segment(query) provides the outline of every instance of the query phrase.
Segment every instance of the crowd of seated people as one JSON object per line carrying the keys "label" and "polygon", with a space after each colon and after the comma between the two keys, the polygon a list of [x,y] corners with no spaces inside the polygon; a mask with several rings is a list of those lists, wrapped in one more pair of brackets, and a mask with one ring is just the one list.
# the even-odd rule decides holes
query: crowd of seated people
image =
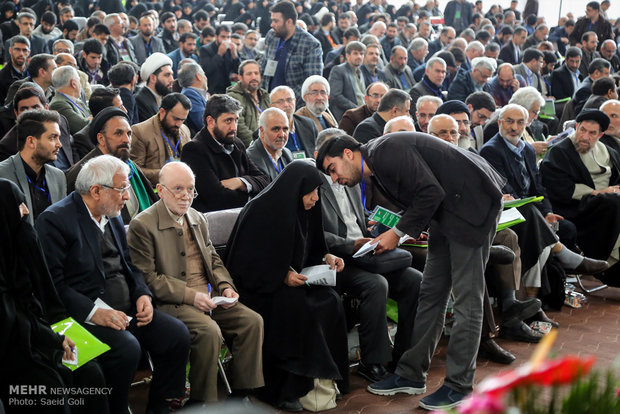
{"label": "crowd of seated people", "polygon": [[[516,357],[492,340],[496,335],[514,341],[539,342],[546,332],[540,326],[559,326],[542,308],[562,306],[565,274],[592,274],[609,286],[620,286],[620,32],[604,2],[588,1],[584,17],[568,13],[554,25],[529,6],[522,12],[514,0],[509,8],[465,0],[409,2],[397,8],[385,0],[339,1],[244,0],[175,2],[46,0],[34,3],[0,1],[0,192],[0,221],[10,245],[1,260],[2,322],[11,341],[29,337],[16,359],[3,340],[2,355],[17,382],[21,363],[32,367],[33,377],[22,383],[55,386],[109,387],[110,393],[86,399],[85,406],[60,408],[58,412],[129,413],[129,388],[145,354],[154,369],[147,405],[148,413],[165,413],[174,407],[210,404],[218,401],[218,360],[225,347],[233,357],[226,369],[233,398],[257,398],[287,412],[308,409],[306,396],[327,380],[335,397],[350,391],[347,333],[353,325],[347,303],[354,299],[360,348],[355,373],[371,382],[367,391],[379,395],[426,393],[426,372],[442,330],[448,292],[454,293],[457,323],[448,352],[448,364],[443,386],[419,402],[426,409],[450,409],[472,392],[476,357],[507,365]],[[73,340],[50,331],[47,326],[69,315],[111,349],[71,374],[60,362]],[[238,217],[220,256],[214,245],[207,215],[233,208]],[[540,196],[543,201],[518,207],[526,222],[494,232],[503,201]],[[304,268],[324,263],[337,272],[334,286],[308,285]],[[370,220],[370,213],[380,206],[402,216],[393,229]],[[395,299],[399,316],[394,343],[388,337],[386,302]],[[9,405],[9,383],[3,377],[0,408],[20,410]],[[373,256],[353,256],[371,240],[377,242]],[[455,185],[462,181],[481,197],[463,207],[470,194]],[[429,245],[426,250],[396,247],[406,239]],[[448,228],[472,231],[471,241]],[[442,255],[451,257],[451,268],[443,268]]]}

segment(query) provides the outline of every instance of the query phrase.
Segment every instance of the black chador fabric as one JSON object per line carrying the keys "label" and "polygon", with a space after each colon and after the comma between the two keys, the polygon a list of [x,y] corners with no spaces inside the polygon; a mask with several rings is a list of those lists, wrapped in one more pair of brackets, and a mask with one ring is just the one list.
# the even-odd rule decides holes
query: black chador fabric
{"label": "black chador fabric", "polygon": [[555,244],[558,240],[553,231],[536,206],[532,204],[527,204],[518,208],[519,212],[523,215],[526,221],[512,227],[512,230],[518,235],[519,245],[521,249],[521,259],[523,272],[528,270],[537,263],[540,255],[544,248]]}
{"label": "black chador fabric", "polygon": [[[91,363],[81,367],[72,374],[61,362],[63,351],[62,345],[63,337],[53,332],[49,325],[65,318],[66,312],[52,282],[35,230],[25,219],[20,218],[19,205],[25,201],[25,196],[17,186],[9,181],[0,178],[0,233],[2,237],[2,247],[0,251],[0,326],[2,330],[0,337],[0,358],[3,362],[0,368],[0,397],[5,403],[9,402],[9,385],[43,385],[51,387],[91,386],[100,387],[104,386],[103,376],[98,365]],[[87,404],[71,408],[73,413],[108,413],[107,402],[105,396],[88,399]],[[57,406],[46,406],[45,413],[69,413],[69,405]],[[32,407],[9,405],[7,413],[32,412]]]}
{"label": "black chador fabric", "polygon": [[228,243],[226,264],[239,290],[243,302],[261,315],[265,323],[264,356],[265,392],[263,398],[271,401],[296,399],[304,395],[313,387],[313,378],[329,378],[338,380],[341,391],[348,392],[348,366],[345,318],[338,294],[331,287],[319,286],[288,287],[284,282],[290,267],[299,272],[305,266],[320,264],[327,250],[323,235],[320,202],[307,212],[304,208],[302,198],[322,184],[317,168],[302,161],[295,161],[287,166],[281,174],[262,192],[248,203],[240,213]]}

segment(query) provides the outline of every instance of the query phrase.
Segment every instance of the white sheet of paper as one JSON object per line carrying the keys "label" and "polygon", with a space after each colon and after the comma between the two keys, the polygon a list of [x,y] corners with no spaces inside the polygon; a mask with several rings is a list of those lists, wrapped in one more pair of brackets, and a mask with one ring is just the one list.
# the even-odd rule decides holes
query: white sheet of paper
{"label": "white sheet of paper", "polygon": [[74,355],[74,360],[68,360],[64,358],[64,352],[63,355],[62,362],[68,364],[74,365],[78,365],[78,351],[77,347],[74,347],[72,352]]}
{"label": "white sheet of paper", "polygon": [[352,257],[355,258],[361,257],[373,251],[376,246],[377,246],[378,242],[373,243],[373,239],[364,244]]}
{"label": "white sheet of paper", "polygon": [[217,296],[210,299],[217,305],[227,304],[231,304],[237,302],[237,298],[230,298],[221,296]]}
{"label": "white sheet of paper", "polygon": [[303,269],[299,273],[307,277],[306,283],[310,284],[332,286],[336,286],[336,269],[330,269],[329,265],[325,264],[323,265],[319,265],[307,267]]}
{"label": "white sheet of paper", "polygon": [[509,222],[514,220],[521,219],[525,220],[525,219],[522,215],[518,210],[519,209],[512,207],[514,208],[506,209],[508,210],[503,210],[498,224]]}
{"label": "white sheet of paper", "polygon": [[[113,308],[109,306],[109,305],[99,298],[97,298],[94,303],[94,304],[100,308],[111,310],[113,310]],[[129,321],[130,323],[133,318],[129,316],[127,316],[128,323]]]}

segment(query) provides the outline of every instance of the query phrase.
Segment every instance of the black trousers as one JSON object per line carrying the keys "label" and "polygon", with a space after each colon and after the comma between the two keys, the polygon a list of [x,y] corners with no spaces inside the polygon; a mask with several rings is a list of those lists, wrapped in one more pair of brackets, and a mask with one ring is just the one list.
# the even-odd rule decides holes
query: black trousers
{"label": "black trousers", "polygon": [[[361,352],[361,360],[366,364],[386,363],[391,360],[396,364],[403,353],[411,347],[413,328],[417,307],[419,290],[422,279],[422,273],[410,267],[405,268],[382,275],[366,271],[348,263],[344,269],[337,277],[337,290],[350,295],[360,300],[360,323],[358,331],[359,335]],[[393,352],[390,356],[390,342],[387,331],[386,308],[386,303],[388,296],[396,301],[398,305],[398,327]]]}
{"label": "black trousers", "polygon": [[149,401],[149,406],[159,406],[164,405],[166,399],[175,398],[183,396],[185,388],[185,372],[188,359],[190,343],[189,333],[185,325],[180,321],[162,312],[154,310],[153,319],[147,326],[137,327],[137,318],[133,318],[127,330],[119,331],[110,328],[85,324],[87,329],[100,340],[110,346],[110,350],[98,357],[98,361],[102,368],[106,381],[106,386],[112,388],[112,392],[109,398],[110,413],[128,413],[128,395],[130,386],[136,372],[141,355],[141,347],[149,352],[154,367],[153,374],[153,380],[150,386]]}

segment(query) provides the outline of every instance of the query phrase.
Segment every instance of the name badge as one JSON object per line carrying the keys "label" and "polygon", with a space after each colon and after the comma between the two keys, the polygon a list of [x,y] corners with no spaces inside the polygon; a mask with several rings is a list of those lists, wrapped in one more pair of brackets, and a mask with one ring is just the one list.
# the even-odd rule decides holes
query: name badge
{"label": "name badge", "polygon": [[293,159],[299,160],[297,159],[304,159],[306,158],[305,153],[304,151],[292,151]]}
{"label": "name badge", "polygon": [[269,59],[267,62],[264,73],[264,77],[265,76],[273,77],[275,75],[278,63],[278,61],[276,60]]}

